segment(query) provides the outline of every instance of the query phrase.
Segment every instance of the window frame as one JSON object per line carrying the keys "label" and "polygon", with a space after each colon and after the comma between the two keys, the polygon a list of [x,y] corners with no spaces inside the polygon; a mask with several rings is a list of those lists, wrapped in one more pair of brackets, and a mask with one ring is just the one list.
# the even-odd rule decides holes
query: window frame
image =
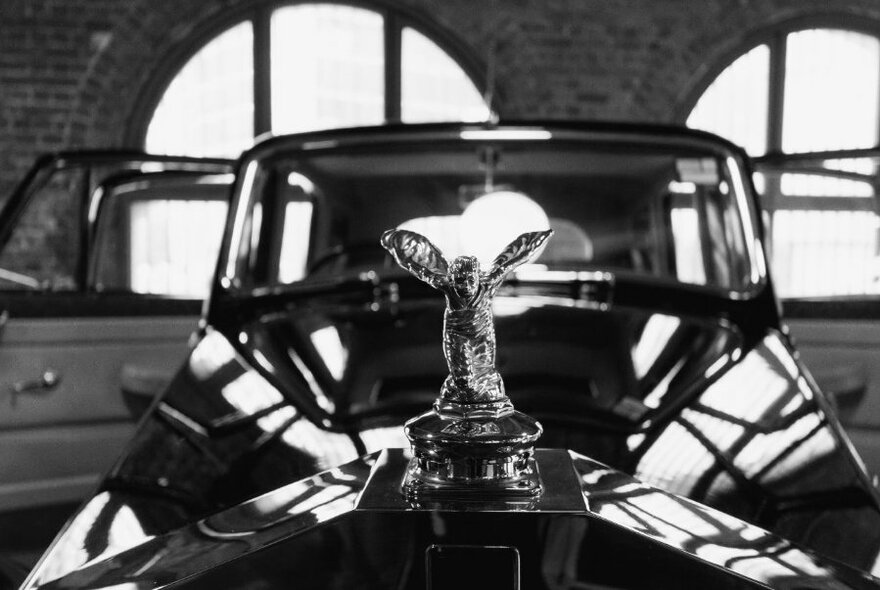
{"label": "window frame", "polygon": [[[132,193],[111,191],[103,196],[97,216],[97,221],[93,229],[94,234],[90,244],[89,258],[86,281],[86,291],[96,293],[133,295],[173,299],[202,301],[210,290],[210,282],[213,278],[213,265],[209,265],[208,280],[204,298],[185,293],[143,292],[134,290],[132,286],[133,271],[132,246],[133,206],[137,203],[148,203],[156,201],[181,202],[218,202],[228,204],[228,196],[225,191],[221,194],[210,184],[194,183],[186,194],[168,194],[165,187],[141,189]],[[119,232],[120,258],[126,261],[122,265],[121,278],[124,285],[105,286],[99,279],[107,258],[101,255],[106,247],[102,240],[106,239],[107,228],[101,227],[100,220],[106,218],[106,208],[112,205],[119,208],[119,214],[125,219]],[[178,174],[190,176],[194,179],[212,174],[199,171],[188,173],[184,172]],[[129,183],[140,176],[121,175],[117,177],[123,183]],[[150,173],[142,173],[140,177],[149,178]],[[225,221],[221,226],[225,228]]]}
{"label": "window frame", "polygon": [[[384,54],[384,124],[401,124],[402,33],[404,28],[411,28],[428,38],[453,59],[478,90],[483,91],[486,85],[487,69],[474,50],[439,23],[414,9],[401,6],[391,0],[287,0],[253,0],[245,5],[226,9],[222,15],[207,20],[194,27],[190,34],[164,54],[137,99],[126,127],[125,142],[132,145],[144,146],[151,120],[166,91],[174,79],[197,53],[220,34],[245,21],[250,21],[253,28],[253,60],[254,138],[272,132],[271,59],[271,16],[276,9],[290,6],[311,5],[325,5],[344,6],[369,10],[383,18]],[[497,88],[493,92],[493,110],[497,112],[504,100]]]}
{"label": "window frame", "polygon": [[685,126],[689,116],[705,92],[719,76],[723,72],[739,58],[758,46],[764,44],[768,45],[770,53],[767,150],[764,155],[782,153],[782,113],[784,97],[784,90],[786,50],[786,39],[789,34],[808,29],[837,29],[874,36],[880,39],[880,21],[876,21],[866,16],[855,16],[848,14],[829,13],[801,17],[759,28],[719,55],[712,66],[704,69],[673,113],[673,121]]}
{"label": "window frame", "polygon": [[[719,76],[739,58],[760,45],[767,45],[769,51],[768,110],[767,114],[766,147],[764,154],[750,157],[755,163],[768,163],[803,158],[809,159],[833,152],[824,151],[787,153],[783,151],[783,131],[787,46],[789,34],[812,29],[840,30],[867,35],[880,40],[880,22],[865,16],[835,13],[824,13],[797,18],[763,27],[748,35],[739,43],[723,53],[712,68],[707,68],[685,97],[674,114],[674,120],[684,126],[700,99]],[[772,215],[777,210],[844,211],[861,211],[869,208],[864,197],[843,196],[825,197],[790,195],[783,194],[780,174],[765,178],[765,187],[759,198],[761,209],[769,214],[770,218],[764,229],[764,240],[771,251],[773,230]],[[870,294],[825,296],[793,296],[784,298],[785,302],[819,300],[849,304],[854,301],[877,300],[878,296]],[[857,153],[861,151],[874,154],[880,149],[880,116],[878,116],[878,143],[875,147],[834,150],[843,153]],[[880,103],[876,106],[880,114]]]}

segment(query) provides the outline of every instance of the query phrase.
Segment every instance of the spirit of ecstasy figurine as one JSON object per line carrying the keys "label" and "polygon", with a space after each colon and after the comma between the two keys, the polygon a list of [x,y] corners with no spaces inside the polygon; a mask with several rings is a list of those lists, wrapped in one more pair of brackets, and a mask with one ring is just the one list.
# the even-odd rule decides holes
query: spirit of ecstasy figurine
{"label": "spirit of ecstasy figurine", "polygon": [[458,256],[449,264],[438,248],[422,235],[407,230],[389,230],[382,235],[381,243],[393,256],[398,264],[421,280],[444,293],[447,303],[444,319],[443,348],[450,373],[441,390],[443,400],[460,404],[496,402],[505,397],[503,382],[495,367],[496,345],[492,307],[492,299],[508,274],[534,257],[552,234],[552,230],[524,233],[509,244],[495,259],[487,272],[482,272],[477,258],[473,256]]}
{"label": "spirit of ecstasy figurine", "polygon": [[534,498],[542,492],[532,459],[534,443],[543,430],[533,418],[516,411],[505,393],[502,379],[495,367],[496,345],[492,307],[492,301],[506,276],[516,268],[534,258],[552,234],[552,230],[522,234],[510,243],[493,262],[488,271],[482,272],[476,256],[458,256],[450,263],[428,239],[418,233],[402,230],[389,230],[382,235],[381,243],[392,255],[398,264],[421,280],[444,293],[447,305],[444,316],[443,349],[450,373],[432,410],[407,421],[405,431],[412,444],[413,457],[403,487],[404,495],[411,500],[439,498],[462,500],[479,490],[483,498],[488,493],[504,498]]}

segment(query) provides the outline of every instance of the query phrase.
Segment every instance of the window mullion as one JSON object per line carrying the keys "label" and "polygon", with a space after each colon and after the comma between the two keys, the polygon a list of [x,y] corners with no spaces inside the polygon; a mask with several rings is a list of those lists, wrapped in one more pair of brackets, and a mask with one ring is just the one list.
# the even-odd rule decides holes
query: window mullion
{"label": "window mullion", "polygon": [[[876,105],[878,109],[877,125],[877,135],[874,143],[875,147],[880,146],[880,100],[878,100],[878,104]],[[880,85],[880,76],[878,76],[878,85]],[[880,63],[878,63],[876,67],[880,68]],[[878,98],[880,98],[880,92],[878,92]]]}
{"label": "window mullion", "polygon": [[389,12],[384,15],[384,58],[385,80],[385,115],[386,123],[399,123],[401,119],[401,79],[402,75],[401,68],[401,30],[402,26],[398,17]]}
{"label": "window mullion", "polygon": [[778,32],[770,43],[770,73],[767,148],[767,152],[782,152],[782,140],[785,92],[786,58],[786,44],[787,34]]}
{"label": "window mullion", "polygon": [[[767,153],[782,152],[782,138],[785,94],[786,56],[786,44],[787,34],[783,32],[775,34],[769,45],[770,49],[770,59],[768,93],[768,108]],[[766,240],[772,249],[774,224],[774,214],[778,207],[781,199],[781,174],[770,174],[765,176],[765,189],[762,198],[762,206],[768,213],[769,217],[766,221]]]}
{"label": "window mullion", "polygon": [[255,14],[253,22],[254,31],[253,40],[254,62],[254,74],[253,78],[254,86],[254,132],[255,136],[272,131],[272,101],[271,94],[272,90],[271,77],[271,10],[267,8],[259,8]]}

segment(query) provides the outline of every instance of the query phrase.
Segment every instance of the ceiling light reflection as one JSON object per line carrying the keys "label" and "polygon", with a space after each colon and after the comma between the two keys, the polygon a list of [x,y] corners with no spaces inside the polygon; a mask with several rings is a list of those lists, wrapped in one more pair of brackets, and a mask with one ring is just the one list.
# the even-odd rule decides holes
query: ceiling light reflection
{"label": "ceiling light reflection", "polygon": [[469,204],[462,214],[460,220],[460,232],[463,251],[478,258],[485,269],[503,250],[512,241],[523,233],[550,229],[549,219],[541,206],[523,193],[511,191],[497,191],[483,195]]}

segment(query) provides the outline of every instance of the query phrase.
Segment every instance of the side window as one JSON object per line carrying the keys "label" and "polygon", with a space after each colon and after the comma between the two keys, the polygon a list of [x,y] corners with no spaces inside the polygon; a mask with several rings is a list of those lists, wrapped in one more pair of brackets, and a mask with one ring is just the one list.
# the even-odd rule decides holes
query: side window
{"label": "side window", "polygon": [[777,294],[785,298],[880,296],[880,223],[874,186],[877,173],[877,157],[822,157],[821,152],[875,147],[880,127],[880,41],[876,36],[840,29],[809,29],[776,33],[729,65],[706,90],[687,119],[689,126],[715,132],[743,145],[763,172],[755,178],[767,216],[767,245]]}
{"label": "side window", "polygon": [[81,245],[82,198],[86,190],[86,175],[84,169],[72,168],[56,171],[44,185],[31,195],[8,240],[0,252],[0,289],[5,290],[35,289],[60,291],[73,290],[79,288],[77,275]]}
{"label": "side window", "polygon": [[93,257],[94,267],[92,282],[95,290],[107,292],[128,292],[197,299],[206,298],[215,266],[228,205],[223,190],[194,191],[191,186],[187,191],[165,189],[108,195],[101,209]]}

